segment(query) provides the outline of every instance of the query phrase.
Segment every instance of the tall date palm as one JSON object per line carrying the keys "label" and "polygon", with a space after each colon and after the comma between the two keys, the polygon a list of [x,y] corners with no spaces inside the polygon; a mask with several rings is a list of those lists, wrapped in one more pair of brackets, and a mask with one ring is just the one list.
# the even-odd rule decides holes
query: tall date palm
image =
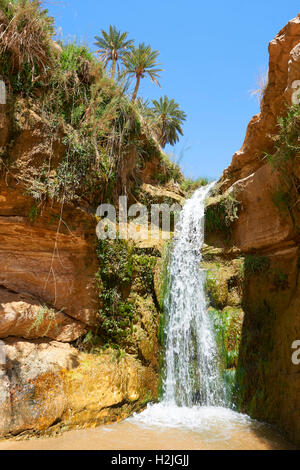
{"label": "tall date palm", "polygon": [[102,29],[101,31],[102,37],[98,36],[94,36],[96,40],[95,45],[100,48],[96,52],[100,54],[100,58],[104,63],[105,68],[111,60],[112,63],[111,68],[111,75],[113,79],[115,75],[116,66],[119,71],[119,60],[122,60],[123,55],[133,46],[133,40],[128,40],[128,32],[123,32],[117,30],[116,26],[109,25],[109,32],[106,32]]}
{"label": "tall date palm", "polygon": [[159,68],[156,68],[162,64],[157,63],[156,60],[160,52],[156,50],[152,50],[151,46],[144,43],[140,43],[137,48],[132,48],[129,52],[124,54],[123,61],[125,68],[125,74],[136,78],[136,83],[134,91],[132,97],[132,103],[136,100],[141,80],[143,78],[148,75],[155,84],[160,85],[157,79],[159,78],[159,73],[163,70]]}
{"label": "tall date palm", "polygon": [[155,100],[151,100],[154,106],[150,109],[155,117],[155,124],[156,132],[160,144],[163,148],[168,143],[173,146],[179,139],[179,134],[183,136],[182,123],[186,120],[186,116],[185,112],[180,109],[178,103],[175,102],[174,99],[169,100],[167,96],[164,96],[164,98],[160,97],[159,101]]}

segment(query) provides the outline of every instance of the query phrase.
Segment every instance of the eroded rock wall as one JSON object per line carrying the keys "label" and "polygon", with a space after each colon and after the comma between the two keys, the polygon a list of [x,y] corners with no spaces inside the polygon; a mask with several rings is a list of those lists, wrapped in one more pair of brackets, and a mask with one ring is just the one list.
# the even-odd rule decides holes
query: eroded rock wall
{"label": "eroded rock wall", "polygon": [[[55,179],[55,170],[66,152],[63,142],[63,131],[57,130],[52,134],[48,123],[39,115],[38,108],[33,101],[19,100],[15,108],[23,109],[20,113],[8,106],[0,105],[0,158],[0,347],[1,359],[6,358],[0,364],[0,436],[30,431],[44,431],[55,426],[60,429],[76,426],[95,425],[124,418],[158,396],[158,340],[159,306],[144,261],[150,257],[159,264],[163,243],[144,240],[134,246],[143,250],[134,259],[137,266],[130,281],[119,288],[122,299],[134,305],[134,326],[122,343],[116,340],[115,349],[100,347],[105,345],[99,320],[101,276],[97,254],[96,219],[95,215],[97,204],[83,197],[74,202],[55,202],[48,197],[37,200],[28,191],[28,183],[37,180],[45,164]],[[141,179],[147,183],[139,193],[149,203],[150,199],[182,201],[182,197],[170,188],[153,186],[160,165],[154,159],[141,170]],[[82,340],[89,331],[99,336],[97,346],[92,353],[83,352],[86,344]],[[132,168],[127,167],[122,174],[122,184],[131,177]],[[100,204],[103,188],[99,186],[97,199]],[[132,165],[136,165],[136,152],[132,151]],[[152,269],[157,273],[155,262]]]}
{"label": "eroded rock wall", "polygon": [[[229,167],[223,174],[218,186],[219,196],[210,199],[208,209],[216,228],[215,233],[206,233],[206,242],[210,245],[209,250],[219,249],[232,266],[237,261],[243,264],[243,280],[241,285],[240,302],[244,315],[237,368],[236,384],[240,408],[255,418],[275,424],[294,442],[300,443],[300,366],[292,363],[292,342],[300,339],[299,286],[299,228],[300,214],[297,200],[289,210],[281,210],[274,202],[274,195],[282,186],[282,174],[272,168],[265,155],[275,153],[274,136],[279,133],[278,118],[286,115],[292,104],[293,82],[300,79],[300,14],[285,26],[270,44],[269,80],[261,104],[261,112],[250,121],[242,148],[235,154]],[[296,179],[299,172],[299,159],[295,158],[290,171]],[[238,215],[231,211],[233,197],[238,204]],[[228,222],[217,225],[220,214]],[[224,202],[221,210],[217,210],[220,199]],[[217,231],[219,226],[227,230]]]}

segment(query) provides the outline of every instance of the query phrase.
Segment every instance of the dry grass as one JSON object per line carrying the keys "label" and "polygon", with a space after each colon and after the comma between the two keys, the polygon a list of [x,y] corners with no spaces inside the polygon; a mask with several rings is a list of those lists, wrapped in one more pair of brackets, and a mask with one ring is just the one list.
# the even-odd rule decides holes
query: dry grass
{"label": "dry grass", "polygon": [[36,65],[40,71],[44,70],[51,60],[50,45],[51,38],[54,32],[53,25],[53,19],[47,16],[47,11],[42,9],[40,0],[19,0],[12,2],[5,0],[1,0],[0,5],[0,54],[9,54],[13,71],[21,71],[25,64],[29,64],[33,69]]}
{"label": "dry grass", "polygon": [[250,96],[257,96],[259,104],[261,105],[264,94],[266,89],[268,85],[268,72],[265,73],[261,72],[260,73],[257,78],[257,84],[258,88],[255,90],[251,90],[250,94],[252,95]]}

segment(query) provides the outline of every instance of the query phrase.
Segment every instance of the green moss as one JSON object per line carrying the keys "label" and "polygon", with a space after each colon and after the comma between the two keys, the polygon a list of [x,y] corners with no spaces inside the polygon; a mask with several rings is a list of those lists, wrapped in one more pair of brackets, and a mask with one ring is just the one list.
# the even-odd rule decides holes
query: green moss
{"label": "green moss", "polygon": [[38,207],[35,205],[33,205],[30,210],[28,216],[29,220],[30,218],[31,223],[34,223],[38,216]]}
{"label": "green moss", "polygon": [[276,370],[276,364],[272,364],[274,356],[274,325],[276,321],[276,314],[265,299],[261,299],[257,301],[249,301],[244,307],[246,313],[243,331],[236,378],[236,399],[240,410],[248,413],[253,417],[258,417],[258,413],[263,411],[264,419],[269,419],[275,411],[272,402],[274,397],[270,391],[266,394],[266,389],[267,383],[271,380],[270,386],[272,382],[272,368]]}
{"label": "green moss", "polygon": [[222,311],[211,308],[207,309],[214,327],[215,336],[221,359],[222,374],[227,392],[227,396],[230,402],[234,402],[233,398],[237,394],[236,377],[236,369],[238,362],[242,328],[243,313],[241,309],[236,309],[228,307]]}
{"label": "green moss", "polygon": [[160,347],[159,354],[159,372],[160,370],[158,389],[158,397],[161,398],[163,394],[163,384],[165,376],[165,341],[166,323],[165,300],[169,293],[170,282],[168,268],[170,259],[170,255],[172,247],[172,240],[165,243],[163,252],[162,256],[162,260],[160,276],[161,279],[159,293],[159,298],[158,298],[160,310],[158,330],[158,342]]}
{"label": "green moss", "polygon": [[241,337],[243,314],[242,310],[238,308],[227,307],[221,311],[210,307],[208,311],[213,323],[217,342],[219,348],[220,354],[223,359],[224,369],[228,369],[235,368],[237,365]]}
{"label": "green moss", "polygon": [[270,266],[270,260],[267,256],[253,255],[246,255],[244,261],[244,272],[245,276],[254,275],[258,275],[268,271],[268,270]]}
{"label": "green moss", "polygon": [[284,290],[288,288],[289,286],[288,279],[288,275],[282,271],[278,268],[276,268],[272,270],[273,278],[273,287],[279,290]]}
{"label": "green moss", "polygon": [[213,269],[214,270],[207,270],[206,274],[206,278],[205,289],[209,299],[211,305],[216,308],[222,308],[226,303],[228,293],[226,284],[221,282],[220,281],[217,270]]}

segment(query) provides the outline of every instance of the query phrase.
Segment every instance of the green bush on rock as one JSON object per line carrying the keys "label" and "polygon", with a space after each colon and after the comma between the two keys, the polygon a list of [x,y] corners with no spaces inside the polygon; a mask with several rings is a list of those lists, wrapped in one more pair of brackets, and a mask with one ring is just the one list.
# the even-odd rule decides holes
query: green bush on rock
{"label": "green bush on rock", "polygon": [[208,198],[205,210],[205,229],[207,233],[212,233],[217,232],[225,234],[225,238],[229,236],[231,232],[233,222],[238,218],[238,214],[240,206],[239,202],[232,193],[225,194],[227,195]]}
{"label": "green bush on rock", "polygon": [[138,299],[136,299],[134,293],[137,293],[139,297],[145,296],[145,302],[148,295],[152,296],[154,288],[153,285],[153,269],[157,260],[155,256],[147,254],[142,249],[138,249],[125,240],[118,239],[113,241],[103,240],[99,240],[97,247],[97,254],[99,262],[99,269],[96,275],[99,287],[99,298],[100,302],[98,334],[109,344],[116,343],[120,346],[125,347],[129,336],[133,333]]}

